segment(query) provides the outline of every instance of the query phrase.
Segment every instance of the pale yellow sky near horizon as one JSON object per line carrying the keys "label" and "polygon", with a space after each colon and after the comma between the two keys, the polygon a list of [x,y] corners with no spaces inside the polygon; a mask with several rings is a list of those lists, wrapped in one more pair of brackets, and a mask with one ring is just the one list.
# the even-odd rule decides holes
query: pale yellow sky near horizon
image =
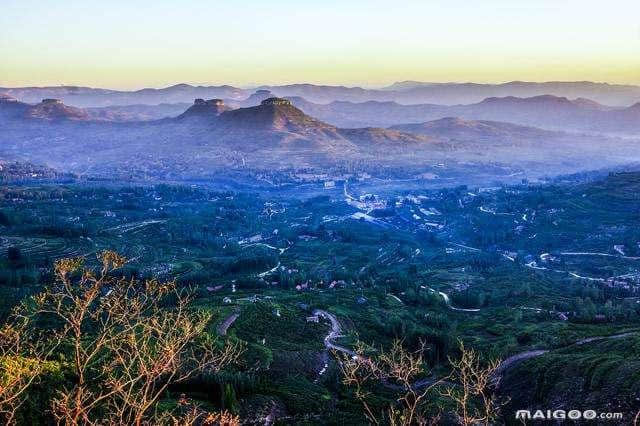
{"label": "pale yellow sky near horizon", "polygon": [[3,0],[0,29],[0,86],[75,85],[122,89],[166,86],[178,83],[236,85],[308,83],[376,87],[403,80],[496,83],[516,80],[537,81],[592,81],[640,85],[640,2],[636,0],[584,1],[566,0],[509,1],[503,0],[467,1],[404,1],[393,5],[379,0],[300,2],[289,0],[265,1],[250,0],[237,5],[222,1],[186,0],[179,3],[167,0],[111,1],[107,3],[94,0],[66,0],[64,4],[51,0]]}

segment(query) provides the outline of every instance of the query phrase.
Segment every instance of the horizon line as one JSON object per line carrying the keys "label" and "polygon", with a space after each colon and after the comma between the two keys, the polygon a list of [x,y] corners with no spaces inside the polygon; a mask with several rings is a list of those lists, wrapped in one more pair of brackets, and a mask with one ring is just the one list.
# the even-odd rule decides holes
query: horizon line
{"label": "horizon line", "polygon": [[98,89],[127,92],[132,92],[144,90],[161,90],[179,86],[202,87],[230,87],[245,90],[254,90],[266,87],[280,87],[302,85],[308,85],[322,87],[340,87],[350,89],[380,90],[388,88],[394,84],[411,83],[430,85],[462,85],[466,84],[495,86],[518,83],[541,84],[549,84],[558,83],[562,84],[577,83],[587,83],[614,86],[640,87],[640,83],[636,84],[606,81],[582,80],[545,80],[541,81],[529,80],[512,80],[497,82],[457,81],[448,81],[444,82],[413,80],[399,80],[383,85],[356,85],[317,83],[303,81],[292,83],[264,84],[254,84],[210,83],[181,82],[157,86],[144,86],[137,88],[117,88],[101,86],[93,86],[78,84],[34,85],[12,86],[1,85],[0,88],[5,89],[21,89],[36,88],[40,89],[49,88],[75,88]]}

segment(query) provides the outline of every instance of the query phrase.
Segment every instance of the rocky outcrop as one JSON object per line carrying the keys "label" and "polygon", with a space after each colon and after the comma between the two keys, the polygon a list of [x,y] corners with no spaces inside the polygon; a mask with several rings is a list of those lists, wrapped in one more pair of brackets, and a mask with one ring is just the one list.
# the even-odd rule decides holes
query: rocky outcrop
{"label": "rocky outcrop", "polygon": [[66,105],[59,99],[45,98],[41,103],[31,106],[26,110],[25,115],[27,118],[31,118],[52,121],[70,120],[77,121],[82,121],[89,120],[90,118],[87,112],[82,109]]}
{"label": "rocky outcrop", "polygon": [[205,100],[200,98],[194,99],[194,104],[184,112],[184,113],[177,117],[180,120],[192,118],[199,119],[209,119],[217,116],[229,109],[224,103],[223,99],[213,99]]}

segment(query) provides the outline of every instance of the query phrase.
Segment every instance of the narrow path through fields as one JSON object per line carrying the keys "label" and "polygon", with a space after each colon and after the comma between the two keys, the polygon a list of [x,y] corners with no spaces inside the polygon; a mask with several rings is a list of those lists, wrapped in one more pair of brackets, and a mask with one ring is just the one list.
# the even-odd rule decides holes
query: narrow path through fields
{"label": "narrow path through fields", "polygon": [[218,326],[217,330],[219,335],[223,336],[226,335],[228,329],[235,321],[239,316],[240,312],[236,311],[229,316]]}

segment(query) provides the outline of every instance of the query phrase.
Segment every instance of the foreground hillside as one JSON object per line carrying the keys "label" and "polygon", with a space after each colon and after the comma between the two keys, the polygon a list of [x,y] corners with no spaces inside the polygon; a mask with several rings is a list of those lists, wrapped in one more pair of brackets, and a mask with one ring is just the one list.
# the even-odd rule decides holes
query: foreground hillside
{"label": "foreground hillside", "polygon": [[[640,335],[623,335],[619,338],[602,339],[553,351],[541,357],[525,361],[513,368],[503,379],[500,385],[500,391],[512,396],[506,409],[514,412],[521,407],[528,407],[533,410],[560,409],[565,406],[575,409],[594,409],[600,412],[619,412],[636,413],[640,408]],[[630,415],[626,420],[622,420],[619,424],[633,424]],[[607,424],[607,419],[600,423]]]}

